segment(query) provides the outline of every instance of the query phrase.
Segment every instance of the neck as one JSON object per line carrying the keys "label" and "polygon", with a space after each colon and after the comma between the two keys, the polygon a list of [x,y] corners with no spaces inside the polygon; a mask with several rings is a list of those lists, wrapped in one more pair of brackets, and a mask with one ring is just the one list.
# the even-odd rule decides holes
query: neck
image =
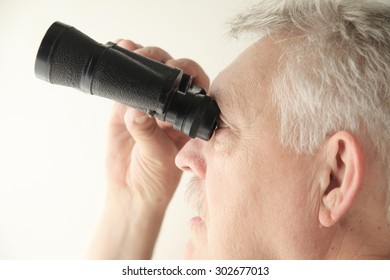
{"label": "neck", "polygon": [[390,224],[378,225],[374,228],[370,227],[368,228],[363,226],[363,222],[359,221],[358,225],[345,222],[338,226],[335,234],[324,258],[327,259],[390,259]]}

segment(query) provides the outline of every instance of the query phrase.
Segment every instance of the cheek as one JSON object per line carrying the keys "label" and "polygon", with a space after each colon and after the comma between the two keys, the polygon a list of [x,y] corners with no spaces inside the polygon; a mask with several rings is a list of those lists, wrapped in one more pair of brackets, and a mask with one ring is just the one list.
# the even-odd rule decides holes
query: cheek
{"label": "cheek", "polygon": [[214,155],[213,162],[208,164],[208,179],[206,190],[208,209],[208,235],[210,251],[217,254],[216,258],[274,258],[279,254],[280,244],[286,244],[287,240],[299,242],[305,227],[304,223],[311,222],[303,219],[310,211],[310,207],[307,180],[306,176],[302,176],[303,162],[292,157],[286,160],[274,153],[269,151],[257,152],[247,148],[238,153],[236,151]]}
{"label": "cheek", "polygon": [[208,216],[208,239],[211,252],[215,254],[214,258],[253,258],[256,251],[257,251],[253,244],[259,244],[256,241],[257,231],[256,214],[259,205],[255,194],[257,186],[254,171],[248,164],[248,160],[244,157],[232,157],[227,158],[215,157],[213,169],[208,166],[208,170],[213,170],[213,173],[208,173],[207,177],[209,180],[206,185],[206,189]]}

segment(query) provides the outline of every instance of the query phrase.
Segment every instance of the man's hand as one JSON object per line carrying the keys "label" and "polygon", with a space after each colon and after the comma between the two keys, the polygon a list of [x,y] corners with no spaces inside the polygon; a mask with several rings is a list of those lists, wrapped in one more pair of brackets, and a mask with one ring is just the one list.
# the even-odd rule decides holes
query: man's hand
{"label": "man's hand", "polygon": [[[175,165],[174,161],[176,155],[183,145],[188,141],[188,137],[181,133],[173,130],[170,124],[157,121],[144,113],[115,102],[109,127],[107,161],[106,161],[108,192],[105,209],[88,254],[88,257],[94,258],[115,259],[119,258],[128,259],[145,259],[151,257],[156,240],[166,208],[174,193],[178,184],[182,173]],[[208,90],[209,84],[209,79],[200,66],[191,60],[185,59],[174,60],[168,53],[158,47],[148,47],[144,48],[128,40],[120,40],[118,45],[132,51],[171,66],[179,68],[194,78],[194,83]]]}

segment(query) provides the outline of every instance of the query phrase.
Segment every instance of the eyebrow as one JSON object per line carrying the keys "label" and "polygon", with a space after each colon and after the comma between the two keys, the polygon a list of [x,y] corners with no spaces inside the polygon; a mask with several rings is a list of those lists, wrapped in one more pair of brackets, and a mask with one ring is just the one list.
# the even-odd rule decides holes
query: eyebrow
{"label": "eyebrow", "polygon": [[222,90],[219,88],[216,89],[211,91],[210,91],[208,95],[213,99],[217,101],[221,99],[221,97],[223,94],[222,95]]}
{"label": "eyebrow", "polygon": [[219,108],[224,110],[221,110],[221,115],[225,115],[223,114],[226,110],[231,111],[235,109],[231,106],[228,106],[226,100],[226,93],[220,88],[216,88],[209,92],[209,96],[217,102]]}
{"label": "eyebrow", "polygon": [[242,114],[244,110],[243,104],[237,98],[237,93],[233,90],[225,89],[225,91],[222,87],[218,87],[209,92],[209,96],[215,100],[220,108],[224,112],[228,115],[233,114]]}
{"label": "eyebrow", "polygon": [[227,124],[233,129],[237,129],[237,125],[235,121],[236,117],[233,117],[237,114],[233,112],[239,108],[235,102],[231,103],[230,101],[226,102],[226,98],[228,95],[223,89],[219,87],[209,92],[209,96],[216,101],[221,110],[221,112],[220,116],[221,120]]}
{"label": "eyebrow", "polygon": [[[219,86],[209,91],[209,96],[215,100],[220,108],[221,112],[220,118],[231,128],[237,130],[241,130],[245,126],[250,125],[258,115],[262,114],[263,109],[264,111],[264,106],[257,107],[254,100],[249,100],[240,94],[244,94],[244,92],[239,93],[235,86],[234,82],[228,89],[223,86]],[[253,111],[251,108],[256,105],[255,113],[249,113]]]}

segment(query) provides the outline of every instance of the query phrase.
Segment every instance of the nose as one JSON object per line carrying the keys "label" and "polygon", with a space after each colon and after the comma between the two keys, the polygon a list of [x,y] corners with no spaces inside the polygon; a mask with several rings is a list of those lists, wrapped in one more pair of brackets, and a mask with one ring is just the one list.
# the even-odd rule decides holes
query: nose
{"label": "nose", "polygon": [[178,168],[184,171],[193,173],[201,179],[204,179],[206,172],[207,167],[205,158],[204,158],[202,150],[204,141],[199,139],[190,139],[185,145],[178,153],[175,159],[175,163]]}

